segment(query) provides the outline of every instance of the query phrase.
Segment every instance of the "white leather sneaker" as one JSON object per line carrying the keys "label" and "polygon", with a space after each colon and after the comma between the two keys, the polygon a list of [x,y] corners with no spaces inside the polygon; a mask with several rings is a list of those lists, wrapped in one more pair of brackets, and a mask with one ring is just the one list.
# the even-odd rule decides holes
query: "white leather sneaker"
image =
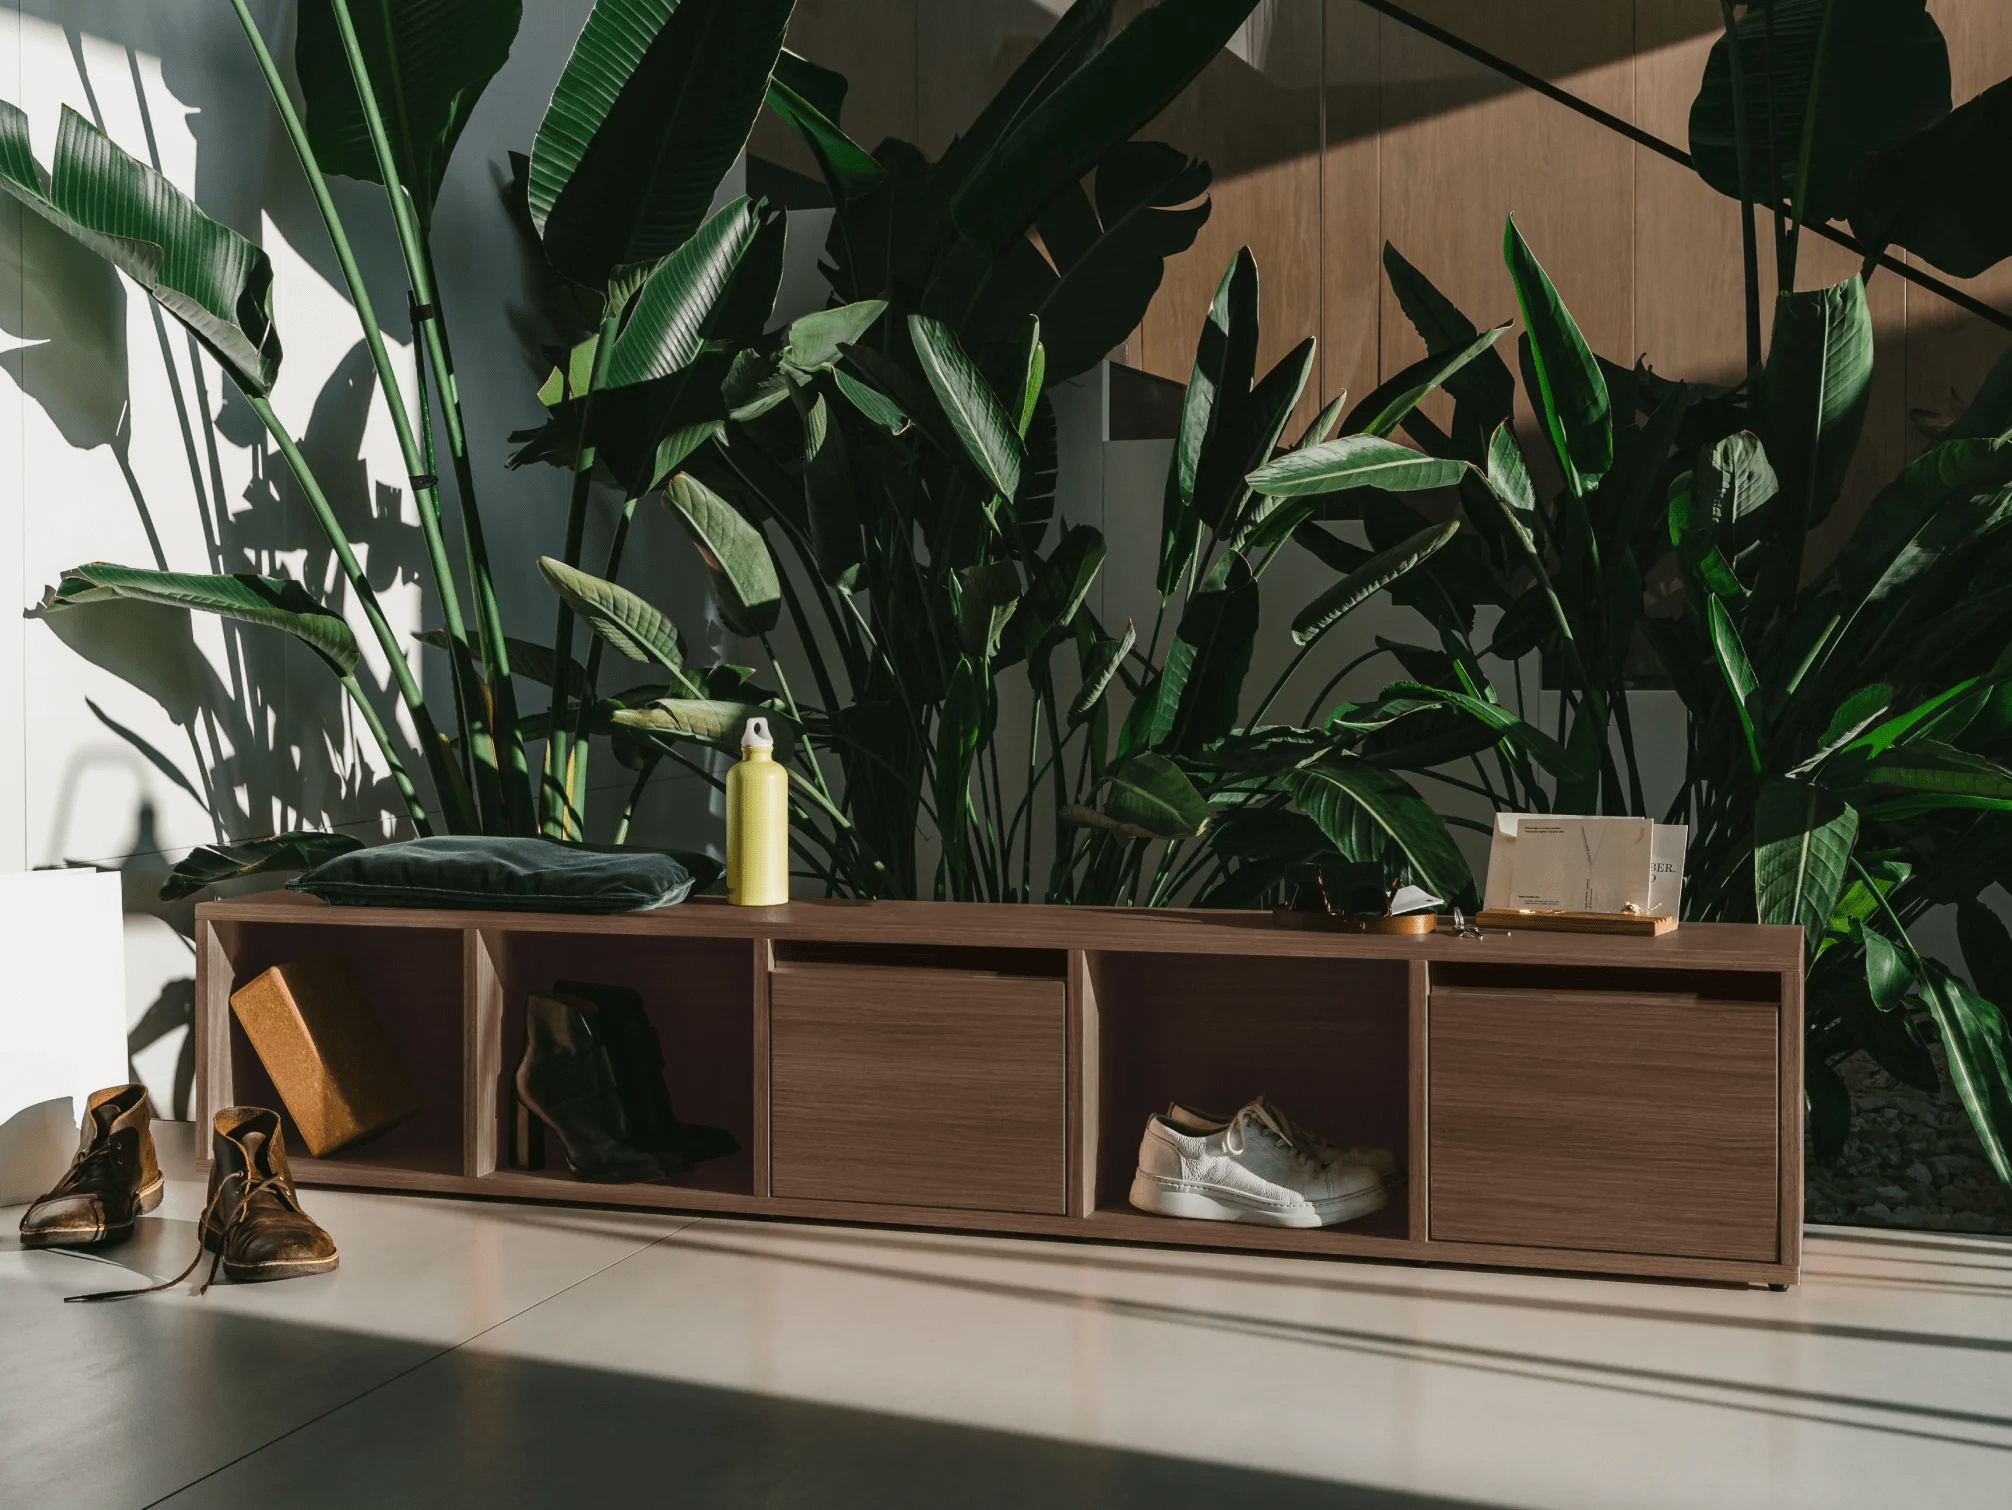
{"label": "white leather sneaker", "polygon": [[[1407,1183],[1403,1163],[1389,1150],[1360,1146],[1340,1147],[1310,1132],[1286,1116],[1282,1109],[1268,1097],[1259,1097],[1261,1101],[1299,1146],[1326,1162],[1364,1166],[1375,1171],[1387,1191],[1399,1189]],[[1191,1134],[1203,1134],[1222,1128],[1230,1119],[1177,1103],[1169,1103],[1166,1116],[1178,1129]]]}
{"label": "white leather sneaker", "polygon": [[1131,1204],[1145,1211],[1177,1217],[1303,1228],[1335,1224],[1375,1212],[1388,1202],[1380,1177],[1366,1166],[1323,1162],[1295,1141],[1287,1122],[1258,1099],[1209,1132],[1187,1132],[1160,1113],[1149,1117],[1141,1142],[1138,1168],[1130,1193]]}

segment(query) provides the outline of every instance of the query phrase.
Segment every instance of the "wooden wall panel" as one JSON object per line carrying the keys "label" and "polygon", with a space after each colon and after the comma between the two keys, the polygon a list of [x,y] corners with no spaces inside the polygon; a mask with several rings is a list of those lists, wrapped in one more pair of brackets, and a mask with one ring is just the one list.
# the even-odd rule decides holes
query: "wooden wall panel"
{"label": "wooden wall panel", "polygon": [[[914,143],[918,134],[917,100],[921,70],[917,67],[918,0],[797,0],[787,33],[787,46],[812,60],[844,74],[850,82],[843,117],[844,129],[870,152],[891,135]],[[751,152],[814,179],[820,177],[814,160],[794,131],[766,108],[759,115],[749,144]]]}
{"label": "wooden wall panel", "polygon": [[[1472,102],[1482,67],[1386,19],[1381,27],[1385,117],[1406,123],[1386,126],[1382,141],[1381,216],[1386,237],[1482,328],[1515,315],[1514,295],[1500,255],[1505,223],[1511,213],[1593,347],[1602,354],[1634,352],[1634,158],[1632,144],[1538,96],[1520,90]],[[1630,8],[1595,0],[1422,0],[1416,8],[1426,18],[1522,67],[1568,84],[1578,95],[1627,120],[1634,114],[1633,19]],[[1385,285],[1381,366],[1385,376],[1425,354],[1425,348]],[[1514,367],[1513,332],[1501,349]],[[1441,420],[1451,413],[1443,395],[1436,395]]]}
{"label": "wooden wall panel", "polygon": [[1321,384],[1324,403],[1347,391],[1355,402],[1368,395],[1379,383],[1383,230],[1379,189],[1382,112],[1381,18],[1353,0],[1325,0],[1321,192]]}
{"label": "wooden wall panel", "polygon": [[[1192,248],[1167,263],[1164,282],[1141,326],[1132,364],[1185,383],[1191,370],[1200,327],[1220,277],[1239,247],[1249,245],[1259,269],[1261,297],[1260,375],[1305,337],[1321,330],[1320,0],[1266,0],[1233,43],[1172,106],[1140,132],[1141,138],[1167,141],[1211,163],[1213,211]],[[1287,430],[1294,437],[1320,407],[1320,383],[1312,379]]]}
{"label": "wooden wall panel", "polygon": [[940,157],[955,136],[960,134],[1045,36],[1064,7],[1040,5],[1033,0],[960,0],[955,4],[920,4],[915,36],[917,134],[912,138],[932,160]]}

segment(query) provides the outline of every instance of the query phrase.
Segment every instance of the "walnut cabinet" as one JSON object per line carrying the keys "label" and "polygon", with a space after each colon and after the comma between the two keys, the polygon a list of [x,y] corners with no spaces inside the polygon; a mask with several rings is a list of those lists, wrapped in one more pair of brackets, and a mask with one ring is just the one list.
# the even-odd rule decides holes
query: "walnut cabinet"
{"label": "walnut cabinet", "polygon": [[[197,1111],[280,1102],[228,1007],[233,989],[274,963],[331,953],[348,959],[426,1100],[417,1118],[328,1159],[293,1158],[301,1183],[1328,1256],[1785,1284],[1798,1277],[1802,1196],[1801,941],[1795,928],[1694,924],[1653,940],[1538,932],[1392,939],[1276,930],[1262,913],[828,901],[743,910],[707,898],[653,913],[609,917],[345,908],[281,891],[198,907]],[[511,1168],[510,1079],[523,1044],[524,995],[571,978],[639,990],[659,1032],[678,1115],[733,1130],[743,1150],[673,1180],[622,1186],[579,1184],[563,1167]],[[1157,1218],[1126,1202],[1143,1120],[1173,1100],[1226,1111],[1262,1091],[1330,1140],[1397,1151],[1410,1176],[1385,1209],[1355,1223],[1309,1231]]]}

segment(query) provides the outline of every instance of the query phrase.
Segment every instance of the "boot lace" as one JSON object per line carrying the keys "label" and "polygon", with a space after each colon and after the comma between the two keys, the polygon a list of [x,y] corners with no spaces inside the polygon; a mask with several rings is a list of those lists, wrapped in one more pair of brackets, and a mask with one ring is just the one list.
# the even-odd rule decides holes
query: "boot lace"
{"label": "boot lace", "polygon": [[[204,1251],[203,1232],[211,1223],[230,1188],[230,1181],[224,1181],[211,1199],[197,1225],[198,1246],[195,1256],[185,1268],[173,1278],[147,1287],[98,1292],[64,1297],[66,1303],[89,1303],[117,1300],[169,1290],[182,1283],[200,1266]],[[277,1173],[254,1177],[248,1172],[244,1178],[242,1192],[229,1216],[218,1229],[217,1246],[209,1273],[196,1288],[195,1294],[203,1295],[214,1281],[230,1238],[245,1216],[254,1197],[268,1188],[281,1186],[281,1176]]]}

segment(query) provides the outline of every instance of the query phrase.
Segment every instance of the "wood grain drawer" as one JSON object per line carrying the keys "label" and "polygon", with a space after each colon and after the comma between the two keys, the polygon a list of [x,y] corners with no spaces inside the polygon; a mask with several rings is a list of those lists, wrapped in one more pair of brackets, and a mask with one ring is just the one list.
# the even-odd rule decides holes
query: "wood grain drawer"
{"label": "wood grain drawer", "polygon": [[1432,991],[1429,1042],[1430,1238],[1434,1239],[1680,1256],[1773,1260],[1779,1256],[1777,1004],[1681,996],[1473,989]]}
{"label": "wood grain drawer", "polygon": [[800,964],[777,968],[771,977],[772,1189],[776,1196],[1061,1215],[1066,1205],[1066,1007],[1062,980],[967,971],[830,964]]}

